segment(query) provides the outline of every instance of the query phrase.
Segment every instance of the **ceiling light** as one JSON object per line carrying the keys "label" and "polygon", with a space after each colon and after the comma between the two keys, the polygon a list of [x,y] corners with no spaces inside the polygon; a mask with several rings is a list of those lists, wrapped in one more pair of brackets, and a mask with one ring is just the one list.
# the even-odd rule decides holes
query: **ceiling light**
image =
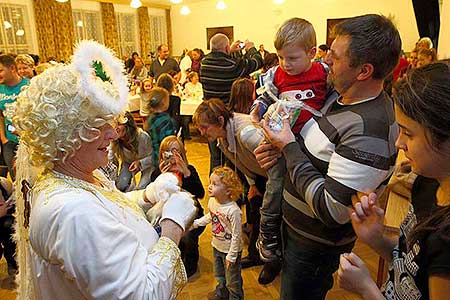
{"label": "ceiling light", "polygon": [[5,29],[10,29],[12,26],[10,22],[8,21],[4,21],[4,25]]}
{"label": "ceiling light", "polygon": [[20,29],[16,31],[16,35],[19,36],[23,36],[25,33],[23,29]]}
{"label": "ceiling light", "polygon": [[216,7],[217,9],[222,10],[226,9],[227,7],[227,6],[224,1],[221,0],[217,2]]}
{"label": "ceiling light", "polygon": [[130,7],[134,8],[138,8],[142,6],[142,4],[140,0],[131,0]]}
{"label": "ceiling light", "polygon": [[68,0],[56,0],[57,2],[62,3],[68,2]]}
{"label": "ceiling light", "polygon": [[171,0],[172,3],[177,4],[181,3],[183,0]]}
{"label": "ceiling light", "polygon": [[284,0],[273,0],[273,3],[277,5],[280,5],[284,3],[286,1]]}
{"label": "ceiling light", "polygon": [[76,27],[83,27],[83,23],[82,20],[78,20],[80,21],[77,21],[76,25],[78,26]]}
{"label": "ceiling light", "polygon": [[184,15],[188,15],[192,12],[191,11],[188,6],[187,7],[186,5],[182,7],[180,11],[181,14]]}

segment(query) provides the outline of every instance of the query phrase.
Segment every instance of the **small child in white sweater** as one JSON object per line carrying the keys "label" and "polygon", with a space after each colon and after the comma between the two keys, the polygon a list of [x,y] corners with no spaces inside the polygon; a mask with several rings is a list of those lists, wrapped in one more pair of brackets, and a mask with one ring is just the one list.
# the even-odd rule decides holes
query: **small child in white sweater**
{"label": "small child in white sweater", "polygon": [[241,226],[242,212],[235,202],[243,192],[243,187],[236,173],[228,167],[219,167],[214,170],[210,177],[210,183],[208,190],[211,197],[208,204],[209,213],[194,221],[194,228],[212,223],[212,242],[214,258],[214,271],[218,284],[214,292],[214,298],[219,299],[243,299],[243,293],[241,272],[242,232]]}

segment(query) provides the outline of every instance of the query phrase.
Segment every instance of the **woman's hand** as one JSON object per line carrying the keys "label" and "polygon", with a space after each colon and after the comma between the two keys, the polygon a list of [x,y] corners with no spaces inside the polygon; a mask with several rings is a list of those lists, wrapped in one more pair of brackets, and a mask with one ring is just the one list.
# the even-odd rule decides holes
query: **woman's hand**
{"label": "woman's hand", "polygon": [[172,163],[170,161],[162,160],[159,165],[159,170],[160,168],[161,173],[165,173],[171,171],[172,165]]}
{"label": "woman's hand", "polygon": [[276,164],[277,160],[282,156],[282,153],[275,147],[274,146],[263,141],[253,152],[258,163],[261,167],[262,168],[266,170],[270,169],[272,166]]}
{"label": "woman's hand", "polygon": [[180,153],[176,152],[174,152],[175,164],[175,171],[178,171],[182,173],[184,177],[188,177],[192,174],[191,173],[189,169],[188,166],[182,157]]}
{"label": "woman's hand", "polygon": [[367,295],[374,291],[378,289],[375,283],[372,279],[366,264],[354,253],[345,253],[340,256],[340,263],[337,280],[340,287],[345,289],[351,292],[361,295]]}
{"label": "woman's hand", "polygon": [[360,201],[354,204],[354,208],[350,214],[351,219],[354,230],[359,239],[365,243],[371,246],[381,242],[383,238],[384,224],[384,213],[383,209],[379,208],[376,203],[377,197],[376,193],[371,193],[367,196],[361,196]]}
{"label": "woman's hand", "polygon": [[130,166],[129,167],[129,171],[131,172],[135,172],[140,170],[141,168],[141,164],[139,160],[135,160],[137,161],[132,162]]}
{"label": "woman's hand", "polygon": [[226,260],[226,269],[228,269],[234,265],[235,263],[236,262],[232,262],[227,259]]}

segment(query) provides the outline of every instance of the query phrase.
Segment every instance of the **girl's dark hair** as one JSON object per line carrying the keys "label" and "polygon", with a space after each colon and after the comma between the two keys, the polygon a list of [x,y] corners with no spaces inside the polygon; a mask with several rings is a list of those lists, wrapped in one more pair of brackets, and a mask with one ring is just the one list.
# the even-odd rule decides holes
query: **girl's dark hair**
{"label": "girl's dark hair", "polygon": [[[448,149],[443,148],[443,142],[450,142],[450,122],[447,121],[450,114],[450,69],[446,64],[440,63],[434,63],[413,70],[395,84],[394,89],[394,101],[401,111],[409,118],[415,121],[425,128],[430,145],[437,151],[444,155],[448,155]],[[450,239],[450,205],[434,213],[417,224],[409,237],[407,241],[409,250],[417,240],[423,242],[431,233],[435,233],[444,239]]]}
{"label": "girl's dark hair", "polygon": [[450,123],[448,119],[450,115],[450,67],[443,63],[433,63],[422,67],[412,70],[402,79],[397,82],[394,86],[394,100],[396,104],[406,116],[422,125],[426,129],[429,134],[430,144],[439,150],[442,143],[450,139]]}
{"label": "girl's dark hair", "polygon": [[270,69],[271,68],[279,64],[278,55],[275,53],[269,53],[264,57],[263,72],[264,73]]}
{"label": "girl's dark hair", "polygon": [[254,98],[254,85],[251,79],[244,78],[239,79],[235,80],[232,86],[231,90],[230,101],[228,107],[231,111],[245,114],[249,114],[251,106],[253,102]]}
{"label": "girl's dark hair", "polygon": [[128,121],[124,124],[125,128],[125,140],[117,139],[111,142],[111,145],[113,152],[118,159],[123,160],[124,156],[124,150],[126,144],[132,147],[129,149],[136,158],[137,160],[138,148],[139,144],[137,139],[138,135],[138,128],[131,113],[127,111],[124,116]]}

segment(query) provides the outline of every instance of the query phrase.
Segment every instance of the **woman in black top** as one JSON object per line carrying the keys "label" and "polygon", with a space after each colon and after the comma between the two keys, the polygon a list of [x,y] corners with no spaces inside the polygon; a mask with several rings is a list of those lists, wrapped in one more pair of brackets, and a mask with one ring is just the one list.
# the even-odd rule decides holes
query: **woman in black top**
{"label": "woman in black top", "polygon": [[366,266],[359,257],[352,253],[341,256],[338,280],[341,287],[359,294],[365,299],[448,299],[450,283],[450,124],[450,68],[441,62],[416,69],[395,85],[394,92],[396,119],[400,128],[400,134],[395,145],[404,151],[414,173],[420,175],[414,184],[412,191],[412,204],[408,213],[400,228],[400,238],[394,239],[383,235],[383,226],[384,212],[376,204],[376,194],[362,197],[360,202],[356,204],[351,215],[352,223],[358,238],[370,246],[391,263],[389,270],[389,278],[380,292],[371,278]]}
{"label": "woman in black top", "polygon": [[[152,174],[152,181],[162,173],[171,171],[170,172],[175,172],[182,181],[182,188],[194,195],[195,204],[198,209],[196,219],[203,216],[203,209],[198,199],[204,198],[205,192],[202,183],[194,166],[188,164],[185,149],[181,140],[175,136],[171,135],[163,139],[160,146],[159,159],[159,170],[155,170]],[[188,277],[196,273],[197,271],[199,257],[198,242],[199,236],[203,231],[205,227],[199,227],[199,228],[186,232],[180,242],[179,247],[181,251],[181,255]]]}

